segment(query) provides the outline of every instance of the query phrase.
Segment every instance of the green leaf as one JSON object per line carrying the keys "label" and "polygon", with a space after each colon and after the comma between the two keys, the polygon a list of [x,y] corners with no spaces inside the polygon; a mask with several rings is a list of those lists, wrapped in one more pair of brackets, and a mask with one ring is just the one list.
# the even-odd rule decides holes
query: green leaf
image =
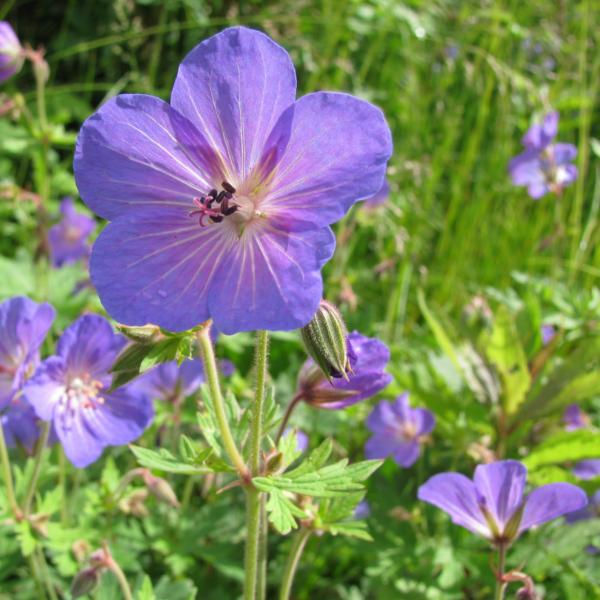
{"label": "green leaf", "polygon": [[383,461],[366,461],[349,466],[345,458],[334,464],[319,468],[311,472],[305,472],[305,462],[297,469],[285,474],[254,478],[253,483],[260,490],[270,492],[274,490],[282,490],[303,495],[323,498],[340,496],[363,490],[362,482],[381,465]]}
{"label": "green leaf", "polygon": [[17,538],[19,542],[23,556],[27,556],[31,555],[37,546],[37,542],[30,525],[28,521],[22,521],[16,524],[16,528]]}
{"label": "green leaf", "polygon": [[524,400],[531,383],[526,354],[520,342],[517,329],[513,319],[507,307],[501,306],[495,315],[493,329],[486,343],[485,351],[488,359],[498,370],[503,384],[503,402],[506,412],[510,415],[515,413]]}
{"label": "green leaf", "polygon": [[197,475],[210,473],[213,470],[205,466],[201,466],[180,461],[175,456],[165,449],[161,449],[156,451],[132,445],[130,448],[141,465],[148,468],[166,472],[178,474]]}
{"label": "green leaf", "polygon": [[597,458],[600,454],[600,433],[589,430],[580,430],[568,432],[564,431],[550,437],[543,443],[530,453],[523,461],[526,466],[532,470],[544,465],[559,464],[570,461],[574,461],[585,459]]}
{"label": "green leaf", "polygon": [[151,580],[148,575],[145,575],[139,590],[136,597],[136,600],[155,600],[156,596],[155,596]]}
{"label": "green leaf", "polygon": [[307,518],[306,513],[299,508],[279,490],[273,488],[269,495],[269,499],[266,505],[266,509],[268,513],[269,520],[277,530],[280,533],[284,535],[297,528],[297,524],[295,518]]}
{"label": "green leaf", "polygon": [[139,372],[142,373],[161,363],[168,362],[176,359],[178,355],[178,351],[182,341],[179,337],[173,337],[158,341],[158,342],[151,345],[149,350],[140,362],[139,368]]}

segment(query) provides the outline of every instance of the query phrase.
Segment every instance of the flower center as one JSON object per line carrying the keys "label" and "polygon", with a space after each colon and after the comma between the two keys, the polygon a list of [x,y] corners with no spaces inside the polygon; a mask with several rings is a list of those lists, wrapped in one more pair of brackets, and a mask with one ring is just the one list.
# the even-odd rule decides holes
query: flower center
{"label": "flower center", "polygon": [[199,215],[198,220],[199,225],[203,227],[209,224],[209,221],[216,223],[222,222],[224,218],[236,212],[240,206],[236,203],[231,202],[237,190],[230,184],[224,181],[222,184],[223,190],[219,192],[213,188],[207,195],[192,198],[196,208],[189,213],[189,216]]}
{"label": "flower center", "polygon": [[415,425],[411,422],[404,422],[398,427],[397,432],[398,436],[404,441],[410,441],[414,440],[417,436],[417,430]]}
{"label": "flower center", "polygon": [[62,422],[65,429],[70,429],[77,411],[81,409],[96,409],[105,402],[105,398],[99,395],[103,385],[100,381],[92,379],[88,372],[71,379],[60,398],[59,403],[59,409]]}

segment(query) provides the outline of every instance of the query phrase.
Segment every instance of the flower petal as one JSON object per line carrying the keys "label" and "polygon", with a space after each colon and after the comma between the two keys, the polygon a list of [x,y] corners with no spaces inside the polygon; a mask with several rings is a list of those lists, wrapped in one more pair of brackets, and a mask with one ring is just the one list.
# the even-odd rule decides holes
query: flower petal
{"label": "flower petal", "polygon": [[365,445],[365,457],[370,460],[373,459],[384,459],[395,453],[399,444],[397,438],[394,438],[392,434],[380,433],[378,432],[368,439]]}
{"label": "flower petal", "polygon": [[63,359],[67,373],[67,379],[70,373],[77,376],[88,374],[94,378],[103,378],[111,367],[115,359],[127,343],[126,337],[115,334],[109,322],[104,318],[98,315],[87,314],[79,318],[62,333],[57,345],[57,354]]}
{"label": "flower petal", "polygon": [[372,104],[343,93],[318,92],[304,96],[282,114],[267,143],[263,161],[268,162],[271,173],[264,185],[270,190],[260,207],[295,229],[321,227],[339,220],[356,201],[372,196],[380,190],[384,180],[387,162],[392,152],[391,134],[382,112]]}
{"label": "flower petal", "polygon": [[498,525],[501,532],[511,517],[521,505],[526,481],[527,471],[523,464],[517,461],[507,460],[484,465],[476,466],[474,477],[474,483],[478,494],[478,498],[484,505]]}
{"label": "flower petal", "polygon": [[187,211],[171,208],[150,208],[138,215],[125,215],[109,224],[98,237],[91,255],[91,278],[108,313],[119,322],[130,325],[156,324],[172,331],[184,331],[210,318],[208,310],[208,287],[222,260],[229,255],[228,241],[222,239],[223,229],[219,226],[200,227]]}
{"label": "flower petal", "polygon": [[133,441],[140,436],[152,420],[154,413],[152,404],[148,397],[135,392],[131,386],[125,386],[110,394],[103,396],[104,402],[96,408],[81,409],[86,427],[92,432],[95,437],[106,445],[123,445]]}
{"label": "flower petal", "polygon": [[436,419],[434,414],[427,409],[423,408],[416,408],[413,412],[413,417],[416,427],[417,431],[419,435],[426,435],[430,433],[434,428],[436,423]]}
{"label": "flower petal", "polygon": [[420,455],[420,444],[416,441],[410,441],[408,442],[401,442],[396,445],[393,454],[394,461],[401,467],[408,468],[414,464]]}
{"label": "flower petal", "polygon": [[64,412],[70,410],[62,405],[58,404],[55,408],[53,419],[54,429],[59,440],[67,457],[74,466],[78,468],[84,468],[97,460],[101,455],[106,444],[95,436],[91,430],[87,427],[81,410],[76,410],[70,417],[65,418]]}
{"label": "flower petal", "polygon": [[391,404],[385,400],[378,403],[370,413],[366,421],[367,428],[374,433],[384,434],[394,432],[398,425],[398,418]]}
{"label": "flower petal", "polygon": [[521,141],[525,147],[541,150],[545,148],[552,140],[556,135],[558,130],[559,114],[557,111],[546,114],[542,123],[532,125]]}
{"label": "flower petal", "polygon": [[61,357],[53,356],[45,360],[40,364],[32,378],[28,380],[23,390],[23,395],[32,407],[39,418],[48,421],[52,419],[54,407],[59,401],[65,390],[66,382],[66,369],[64,361]]}
{"label": "flower petal", "polygon": [[209,300],[210,313],[218,330],[226,334],[259,329],[276,330],[290,330],[302,327],[313,317],[322,296],[322,286],[321,267],[332,255],[335,245],[335,238],[329,227],[307,232],[290,233],[266,226],[262,230],[243,235],[235,244],[227,257],[225,267],[210,287]]}
{"label": "flower petal", "polygon": [[247,177],[260,158],[267,138],[281,113],[295,101],[296,79],[294,67],[287,52],[261,32],[241,27],[233,27],[221,32],[198,45],[188,54],[180,66],[172,92],[171,103],[175,109],[190,120],[206,137],[213,149],[219,156],[224,178],[236,187]]}
{"label": "flower petal", "polygon": [[[181,206],[185,209],[191,208],[193,198],[208,192],[218,180],[218,167],[207,143],[190,122],[175,111],[165,102],[152,96],[137,94],[123,94],[111,99],[85,121],[78,136],[74,162],[74,168],[77,185],[83,199],[92,210],[104,218],[113,219],[127,211],[156,206]],[[180,132],[186,132],[183,140]]]}
{"label": "flower petal", "polygon": [[563,165],[569,163],[575,159],[577,155],[577,148],[573,144],[563,143],[555,143],[552,147],[553,156],[554,160],[557,165]]}
{"label": "flower petal", "polygon": [[465,476],[458,473],[442,473],[432,477],[418,489],[418,498],[443,510],[451,516],[453,522],[485,537],[491,537],[491,533],[478,504],[476,491],[474,483]]}
{"label": "flower petal", "polygon": [[578,510],[587,505],[587,496],[579,487],[566,483],[553,483],[536,488],[527,498],[522,519],[520,524],[519,531],[524,531],[532,527],[552,520],[564,514]]}

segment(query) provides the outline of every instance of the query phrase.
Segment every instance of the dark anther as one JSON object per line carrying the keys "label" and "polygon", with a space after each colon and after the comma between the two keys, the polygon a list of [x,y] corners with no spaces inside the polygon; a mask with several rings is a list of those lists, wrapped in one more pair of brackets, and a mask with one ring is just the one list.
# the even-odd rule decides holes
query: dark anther
{"label": "dark anther", "polygon": [[[211,189],[206,196],[197,197],[193,199],[196,209],[190,212],[190,216],[195,215],[199,215],[199,226],[205,226],[204,218],[208,217],[212,222],[217,223],[223,221],[224,217],[232,214],[237,211],[238,205],[235,204],[229,205],[229,201],[232,199],[236,189],[227,182],[223,182],[223,190],[219,192],[215,189]],[[215,202],[218,206],[212,207]]]}

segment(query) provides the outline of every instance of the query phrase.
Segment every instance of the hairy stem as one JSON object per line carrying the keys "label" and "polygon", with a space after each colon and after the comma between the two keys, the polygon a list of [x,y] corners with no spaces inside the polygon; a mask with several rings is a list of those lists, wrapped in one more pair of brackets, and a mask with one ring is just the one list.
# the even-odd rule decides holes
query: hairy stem
{"label": "hairy stem", "polygon": [[133,600],[133,596],[128,582],[126,577],[124,573],[116,561],[111,557],[108,563],[108,568],[116,577],[120,587],[122,594],[124,600]]}
{"label": "hairy stem", "polygon": [[[247,529],[245,556],[245,573],[244,596],[245,600],[254,600],[262,596],[258,584],[263,578],[261,574],[265,571],[266,559],[266,533],[261,525],[264,518],[261,514],[264,510],[262,494],[250,484],[247,489],[247,513],[246,517]],[[257,332],[255,360],[256,364],[256,387],[250,427],[250,450],[249,463],[251,476],[256,476],[260,473],[263,412],[267,374],[268,356],[268,334],[265,330]],[[262,580],[260,587],[264,587]]]}
{"label": "hairy stem", "polygon": [[311,529],[303,528],[295,535],[285,568],[280,589],[279,600],[289,600],[293,584],[294,579],[300,559],[311,533]]}
{"label": "hairy stem", "polygon": [[224,447],[230,459],[242,478],[248,480],[248,470],[233,438],[226,414],[223,397],[220,385],[216,361],[213,346],[210,337],[210,326],[203,326],[198,333],[198,341],[205,374],[208,382],[210,394]]}
{"label": "hairy stem", "polygon": [[34,468],[31,477],[29,481],[25,498],[23,511],[25,516],[28,516],[31,512],[32,503],[34,498],[41,469],[50,429],[50,422],[43,421],[42,423],[40,436],[37,442],[34,458]]}

